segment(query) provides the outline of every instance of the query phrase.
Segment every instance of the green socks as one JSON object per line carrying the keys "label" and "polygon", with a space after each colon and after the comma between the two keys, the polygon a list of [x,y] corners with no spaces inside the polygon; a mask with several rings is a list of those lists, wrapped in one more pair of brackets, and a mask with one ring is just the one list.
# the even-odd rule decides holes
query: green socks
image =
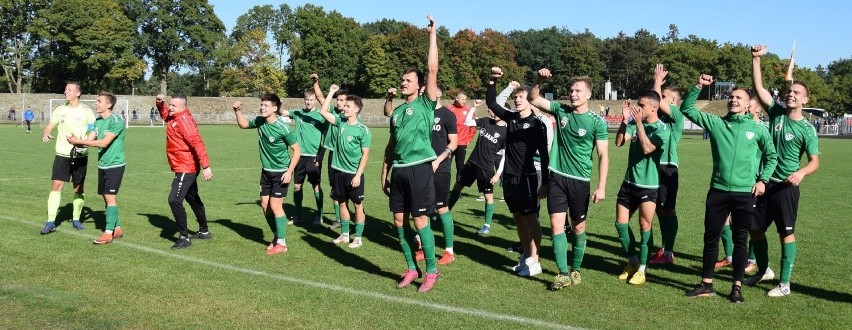
{"label": "green socks", "polygon": [[729,225],[725,225],[722,229],[721,238],[726,258],[732,258],[733,248],[732,231]]}
{"label": "green socks", "polygon": [[490,225],[492,221],[495,207],[494,203],[487,203],[486,202],[484,211],[485,217],[485,225]]}
{"label": "green socks", "polygon": [[640,231],[641,238],[640,245],[639,257],[640,265],[647,265],[647,261],[649,256],[650,247],[649,249],[649,243],[651,240],[651,236],[652,232],[650,230],[646,231]]}
{"label": "green socks", "polygon": [[61,198],[61,191],[50,191],[48,199],[48,217],[47,222],[54,222],[57,216],[59,206]]}
{"label": "green socks", "polygon": [[333,206],[335,218],[336,221],[341,221],[340,212],[340,204],[336,203],[338,202],[333,202]]}
{"label": "green socks", "polygon": [[572,267],[571,267],[573,271],[579,271],[584,257],[587,240],[587,235],[584,231],[578,235],[573,233],[571,234],[574,239],[573,244],[573,254]]}
{"label": "green socks", "polygon": [[[399,238],[402,251],[409,270],[416,270],[416,266],[410,245],[405,232],[405,227],[397,227],[397,230]],[[433,249],[434,252],[434,246]]]}
{"label": "green socks", "polygon": [[461,191],[456,191],[454,190],[450,192],[449,199],[449,208],[452,209],[459,199],[461,194]]}
{"label": "green socks", "polygon": [[73,208],[72,216],[72,220],[80,220],[84,203],[84,196],[83,194],[75,193],[74,198],[72,202]]}
{"label": "green socks", "polygon": [[293,199],[294,200],[295,214],[296,217],[301,217],[302,213],[303,190],[294,190]]}
{"label": "green socks", "polygon": [[117,226],[118,212],[118,207],[116,206],[107,206],[105,212],[106,221],[106,225],[105,230],[109,230],[112,231]]}
{"label": "green socks", "polygon": [[317,214],[321,217],[323,213],[323,209],[324,203],[322,190],[319,191],[314,193],[317,209]]}
{"label": "green socks", "polygon": [[445,242],[445,248],[453,248],[454,232],[454,226],[452,214],[450,212],[446,212],[439,215],[441,220],[444,234]]}
{"label": "green socks", "polygon": [[435,244],[434,235],[431,228],[428,222],[426,226],[419,230],[419,234],[421,239],[422,248],[425,258],[426,266],[426,270],[427,274],[433,274],[437,272],[437,269],[435,257]]}
{"label": "green socks", "polygon": [[790,283],[790,280],[795,259],[797,246],[795,241],[788,243],[783,243],[782,246],[781,271],[780,278],[780,283]]}
{"label": "green socks", "polygon": [[625,258],[630,258],[634,256],[635,244],[636,242],[632,232],[627,223],[623,224],[616,222],[615,224],[618,234],[623,250]]}
{"label": "green socks", "polygon": [[766,238],[762,240],[750,240],[750,246],[752,246],[757,267],[758,267],[758,273],[763,274],[768,267],[768,242]]}
{"label": "green socks", "polygon": [[569,270],[567,260],[567,247],[568,243],[565,232],[552,236],[552,240],[556,264],[560,274],[568,274]]}
{"label": "green socks", "polygon": [[279,217],[275,217],[274,219],[276,227],[275,231],[277,240],[278,239],[285,239],[286,237],[286,232],[287,220],[286,215]]}
{"label": "green socks", "polygon": [[356,223],[355,228],[355,237],[357,238],[362,236],[365,225],[365,223],[363,222],[361,223]]}
{"label": "green socks", "polygon": [[341,220],[341,234],[348,235],[350,231],[350,220],[346,219],[348,220]]}

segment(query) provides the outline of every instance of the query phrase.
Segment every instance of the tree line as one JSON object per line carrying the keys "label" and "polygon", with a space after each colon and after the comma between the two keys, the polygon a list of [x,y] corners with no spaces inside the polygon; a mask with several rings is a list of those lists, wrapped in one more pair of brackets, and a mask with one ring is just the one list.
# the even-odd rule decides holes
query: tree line
{"label": "tree line", "polygon": [[[296,98],[311,84],[310,73],[318,73],[324,86],[335,82],[366,98],[383,97],[388,87],[396,87],[402,69],[409,67],[426,68],[427,34],[423,27],[391,19],[361,23],[336,11],[328,11],[312,4],[291,8],[288,4],[255,6],[239,17],[232,32],[227,36],[224,25],[206,0],[0,0],[0,15],[7,24],[0,25],[0,58],[4,75],[0,76],[0,92],[60,93],[66,80],[82,81],[86,93],[108,90],[122,94],[181,94],[197,96],[251,96],[269,92]],[[610,81],[621,97],[630,97],[647,88],[655,63],[664,63],[669,70],[668,84],[689,88],[700,73],[710,73],[720,80],[748,87],[751,83],[750,45],[719,42],[694,35],[682,36],[673,23],[664,37],[655,35],[644,29],[603,39],[590,32],[555,27],[504,32],[488,29],[481,31],[462,30],[453,34],[442,26],[438,32],[440,58],[439,81],[450,95],[459,88],[474,97],[483,97],[488,77],[487,67],[500,66],[508,79],[531,83],[538,68],[548,68],[555,74],[542,91],[565,96],[571,76],[590,76],[594,82],[594,98],[603,99],[603,82]],[[810,85],[812,107],[822,107],[834,113],[852,112],[852,57],[814,68],[796,67],[794,77]],[[782,90],[789,84],[782,80],[789,60],[770,53],[762,62],[766,85]],[[781,53],[786,45],[771,45]]]}

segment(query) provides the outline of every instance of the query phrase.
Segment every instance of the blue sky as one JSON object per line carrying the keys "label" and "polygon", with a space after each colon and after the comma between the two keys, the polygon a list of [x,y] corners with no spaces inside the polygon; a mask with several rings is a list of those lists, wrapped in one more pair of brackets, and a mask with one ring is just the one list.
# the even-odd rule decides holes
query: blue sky
{"label": "blue sky", "polygon": [[[769,44],[769,51],[785,58],[789,57],[793,41],[796,40],[796,65],[813,68],[820,64],[826,66],[833,61],[852,57],[852,24],[848,15],[852,10],[852,1],[838,1],[741,0],[679,1],[581,1],[561,0],[484,1],[444,0],[396,1],[355,0],[341,1],[318,0],[309,2],[321,6],[327,11],[335,10],[361,23],[372,22],[386,17],[423,26],[427,23],[425,16],[432,13],[439,25],[447,27],[451,33],[467,28],[477,31],[490,28],[504,32],[515,30],[539,29],[552,26],[565,27],[572,31],[582,31],[587,28],[599,38],[614,37],[620,30],[631,36],[638,29],[643,28],[658,36],[664,36],[668,31],[669,24],[677,24],[681,37],[691,34],[716,41],[749,44]],[[243,0],[210,0],[215,12],[230,32],[238,17],[256,5],[272,4],[275,8],[283,1]],[[308,3],[304,1],[287,1],[292,9]]]}

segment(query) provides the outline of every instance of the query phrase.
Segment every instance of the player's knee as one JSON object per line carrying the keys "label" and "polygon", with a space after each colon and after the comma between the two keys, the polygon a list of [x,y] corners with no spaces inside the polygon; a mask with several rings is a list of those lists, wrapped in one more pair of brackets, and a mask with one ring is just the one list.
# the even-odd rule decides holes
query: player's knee
{"label": "player's knee", "polygon": [[178,206],[182,204],[183,200],[177,196],[169,196],[168,199],[168,204],[171,206]]}

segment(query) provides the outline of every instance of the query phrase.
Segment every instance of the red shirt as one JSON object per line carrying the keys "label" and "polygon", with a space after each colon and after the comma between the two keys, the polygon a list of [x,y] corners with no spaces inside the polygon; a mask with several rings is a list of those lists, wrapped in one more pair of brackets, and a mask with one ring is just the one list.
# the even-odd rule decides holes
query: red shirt
{"label": "red shirt", "polygon": [[209,167],[210,165],[206,148],[198,131],[197,124],[188,109],[170,116],[165,102],[158,102],[156,104],[161,116],[166,121],[166,150],[168,161],[172,171],[176,173],[198,173],[201,168]]}
{"label": "red shirt", "polygon": [[464,121],[470,108],[466,105],[459,107],[454,103],[446,106],[456,117],[458,140],[458,145],[463,146],[468,145],[470,141],[474,138],[476,131],[476,127],[470,127],[465,125]]}

